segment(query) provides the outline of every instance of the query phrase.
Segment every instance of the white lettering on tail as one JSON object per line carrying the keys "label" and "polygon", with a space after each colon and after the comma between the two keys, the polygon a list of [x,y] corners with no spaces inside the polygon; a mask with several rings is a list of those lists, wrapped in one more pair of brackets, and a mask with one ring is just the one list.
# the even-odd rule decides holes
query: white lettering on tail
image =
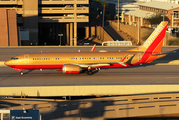
{"label": "white lettering on tail", "polygon": [[163,29],[165,26],[162,25],[162,23],[152,35],[149,39],[149,41],[148,39],[144,45],[145,48],[148,48],[155,39],[160,33]]}

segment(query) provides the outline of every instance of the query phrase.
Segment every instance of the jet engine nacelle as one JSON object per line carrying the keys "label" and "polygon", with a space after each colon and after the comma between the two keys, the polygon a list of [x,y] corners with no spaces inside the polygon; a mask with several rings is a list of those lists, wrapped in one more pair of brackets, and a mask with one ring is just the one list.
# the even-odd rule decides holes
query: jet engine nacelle
{"label": "jet engine nacelle", "polygon": [[79,74],[81,70],[80,66],[76,65],[72,65],[66,64],[68,65],[63,65],[63,70],[62,68],[63,73],[68,74]]}

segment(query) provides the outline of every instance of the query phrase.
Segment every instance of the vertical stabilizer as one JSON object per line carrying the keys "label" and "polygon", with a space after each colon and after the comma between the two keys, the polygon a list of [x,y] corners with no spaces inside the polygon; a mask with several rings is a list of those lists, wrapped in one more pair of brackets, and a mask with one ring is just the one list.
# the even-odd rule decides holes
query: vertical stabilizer
{"label": "vertical stabilizer", "polygon": [[160,53],[162,48],[163,43],[166,31],[168,23],[168,21],[162,21],[158,26],[148,38],[144,43],[142,46],[129,50],[127,51],[134,51],[145,52]]}

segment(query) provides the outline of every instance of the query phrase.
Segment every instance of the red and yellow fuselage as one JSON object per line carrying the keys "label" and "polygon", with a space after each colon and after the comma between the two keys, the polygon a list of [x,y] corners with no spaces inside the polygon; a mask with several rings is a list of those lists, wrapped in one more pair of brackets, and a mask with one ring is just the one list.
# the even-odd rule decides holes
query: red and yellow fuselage
{"label": "red and yellow fuselage", "polygon": [[22,71],[24,69],[57,69],[62,71],[65,73],[69,74],[73,73],[75,74],[79,73],[84,70],[87,70],[89,74],[92,74],[91,70],[97,68],[116,68],[127,67],[141,64],[145,63],[149,63],[156,59],[166,56],[160,53],[162,48],[164,38],[168,23],[167,21],[162,21],[161,23],[154,31],[145,42],[143,45],[125,52],[93,52],[95,48],[93,48],[91,52],[64,52],[54,53],[56,52],[50,53],[34,53],[24,54],[16,56],[5,62],[6,65],[10,67],[14,68],[14,70]]}

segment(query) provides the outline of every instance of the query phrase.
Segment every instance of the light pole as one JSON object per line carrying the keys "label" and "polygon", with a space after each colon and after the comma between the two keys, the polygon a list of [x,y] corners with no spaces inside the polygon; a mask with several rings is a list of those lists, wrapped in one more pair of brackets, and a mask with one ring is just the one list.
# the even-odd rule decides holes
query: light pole
{"label": "light pole", "polygon": [[140,33],[139,29],[140,31],[139,26],[139,22],[140,24],[139,19],[140,19],[139,14],[139,8],[138,11],[138,43],[136,44],[140,45],[140,39],[139,41],[140,37],[139,38],[140,34],[139,31]]}
{"label": "light pole", "polygon": [[[138,21],[134,21],[131,23],[136,23],[138,28],[138,43],[137,44],[141,43],[139,41],[139,34],[140,36],[139,31],[139,20]],[[137,18],[139,19],[139,17]]]}
{"label": "light pole", "polygon": [[119,30],[119,0],[118,1],[118,32]]}
{"label": "light pole", "polygon": [[58,34],[59,37],[60,35],[60,47],[61,45],[61,36],[63,36],[63,34]]}

